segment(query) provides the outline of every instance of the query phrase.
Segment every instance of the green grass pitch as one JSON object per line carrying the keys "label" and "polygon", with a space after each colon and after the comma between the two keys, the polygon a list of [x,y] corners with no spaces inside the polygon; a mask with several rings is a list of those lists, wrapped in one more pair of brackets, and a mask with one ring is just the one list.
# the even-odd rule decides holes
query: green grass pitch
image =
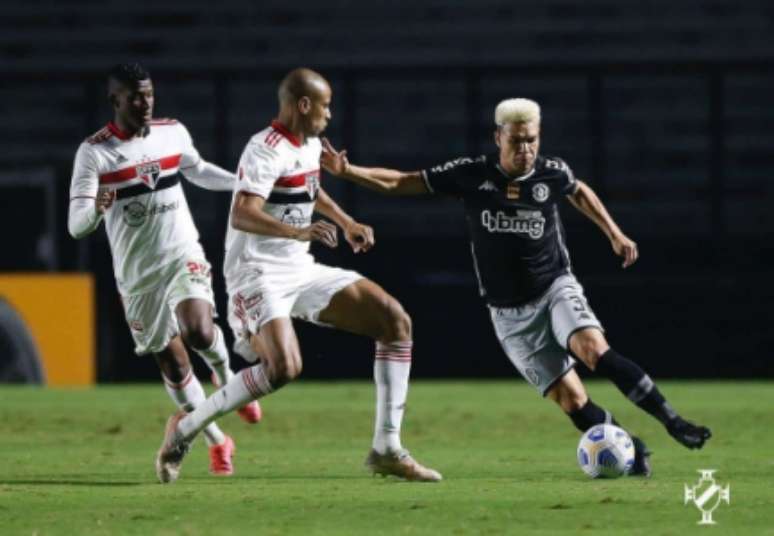
{"label": "green grass pitch", "polygon": [[[588,480],[574,461],[578,434],[559,410],[522,382],[416,382],[411,386],[402,439],[417,459],[443,472],[445,479],[441,484],[419,484],[372,477],[363,469],[373,426],[373,386],[368,382],[317,383],[297,382],[264,400],[264,422],[250,427],[231,414],[219,423],[237,441],[236,474],[228,479],[209,476],[204,439],[198,439],[184,465],[180,480],[172,485],[157,484],[153,466],[165,419],[173,409],[161,385],[105,386],[87,390],[62,390],[0,386],[0,535],[165,534],[169,535],[252,534],[268,535],[475,534],[774,534],[774,383],[761,382],[661,382],[662,390],[682,413],[712,427],[715,436],[702,451],[689,451],[673,441],[653,419],[636,409],[608,384],[589,383],[593,399],[613,411],[620,422],[645,438],[653,451],[654,476],[650,479]],[[731,486],[731,505],[722,504],[714,513],[715,527],[700,526],[697,507],[683,504],[683,484],[695,484],[699,468],[715,468],[718,483]]]}

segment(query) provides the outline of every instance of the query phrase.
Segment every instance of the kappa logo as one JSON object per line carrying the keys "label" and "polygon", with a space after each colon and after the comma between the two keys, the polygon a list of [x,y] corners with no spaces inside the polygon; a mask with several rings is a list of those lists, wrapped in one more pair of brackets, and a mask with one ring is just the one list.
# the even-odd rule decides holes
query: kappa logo
{"label": "kappa logo", "polygon": [[161,171],[161,167],[159,162],[148,162],[136,166],[137,176],[150,187],[155,188],[158,179]]}
{"label": "kappa logo", "polygon": [[498,189],[495,184],[491,181],[487,180],[478,187],[478,190],[483,191],[497,191]]}
{"label": "kappa logo", "polygon": [[550,195],[550,190],[549,186],[544,183],[540,182],[533,185],[532,189],[532,193],[533,197],[536,201],[541,203],[546,201]]}
{"label": "kappa logo", "polygon": [[522,210],[516,210],[516,216],[509,216],[501,211],[497,211],[495,216],[488,210],[484,210],[481,214],[481,224],[491,233],[510,233],[526,235],[533,239],[539,239],[544,235],[545,219],[540,211]]}

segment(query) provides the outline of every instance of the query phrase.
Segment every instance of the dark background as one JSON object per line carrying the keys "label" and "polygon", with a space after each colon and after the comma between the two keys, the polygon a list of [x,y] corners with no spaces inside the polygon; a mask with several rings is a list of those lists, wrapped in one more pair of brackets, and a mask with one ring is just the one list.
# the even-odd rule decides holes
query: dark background
{"label": "dark background", "polygon": [[[493,108],[503,97],[526,96],[543,105],[542,154],[562,156],[600,195],[622,228],[639,243],[642,259],[625,272],[601,232],[567,205],[562,209],[575,270],[614,347],[638,361],[656,377],[761,377],[774,375],[771,352],[772,252],[774,195],[770,175],[774,162],[774,4],[765,1],[701,0],[682,1],[547,0],[538,2],[416,0],[412,2],[236,2],[170,1],[153,4],[79,0],[4,2],[0,22],[1,197],[2,271],[88,271],[96,274],[100,382],[157,378],[153,359],[135,357],[115,286],[106,236],[102,230],[77,243],[65,229],[72,158],[80,141],[111,119],[102,75],[112,63],[138,60],[150,70],[156,85],[156,117],[174,117],[186,124],[204,158],[232,170],[248,137],[268,124],[276,112],[275,85],[289,69],[304,64],[327,75],[334,89],[333,121],[327,135],[357,163],[415,170],[450,158],[492,150]],[[377,247],[365,256],[314,247],[320,261],[359,270],[395,295],[413,317],[415,330],[414,377],[512,377],[516,374],[498,345],[476,287],[461,208],[452,201],[382,198],[324,175],[323,186],[355,217],[376,227]],[[298,324],[307,378],[369,377],[373,343],[353,336]],[[229,196],[184,184],[209,259],[214,267],[219,312],[225,317],[225,293],[221,269]]]}

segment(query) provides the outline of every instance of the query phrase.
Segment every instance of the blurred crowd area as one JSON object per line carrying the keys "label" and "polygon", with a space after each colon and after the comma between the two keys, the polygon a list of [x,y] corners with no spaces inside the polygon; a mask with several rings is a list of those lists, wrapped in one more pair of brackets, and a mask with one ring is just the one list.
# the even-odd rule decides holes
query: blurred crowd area
{"label": "blurred crowd area", "polygon": [[[158,3],[19,1],[4,5],[0,37],[2,137],[0,184],[4,271],[83,271],[95,273],[97,289],[99,380],[141,379],[157,374],[151,360],[135,358],[113,279],[107,240],[102,231],[79,243],[67,236],[66,223],[71,162],[79,142],[112,118],[105,96],[104,72],[117,61],[140,61],[151,71],[156,87],[156,117],[174,117],[187,125],[203,157],[232,170],[247,139],[275,116],[277,83],[286,71],[301,64],[317,69],[331,80],[334,91],[329,139],[358,163],[415,170],[463,155],[492,151],[493,108],[500,99],[516,96],[532,97],[543,105],[542,153],[563,157],[600,195],[622,228],[640,244],[642,258],[636,266],[623,272],[602,235],[568,205],[563,214],[575,270],[613,345],[645,364],[657,376],[771,376],[774,366],[764,356],[772,341],[768,325],[774,213],[770,173],[774,166],[774,102],[774,6],[763,1],[702,0],[629,2],[549,0],[531,3],[496,1],[254,2],[171,1]],[[382,198],[324,175],[322,185],[346,210],[376,229],[377,248],[357,258],[344,249],[317,252],[323,261],[359,269],[401,299],[415,320],[417,352],[413,373],[419,376],[485,376],[516,375],[499,348],[477,292],[461,208],[454,201]],[[313,328],[300,328],[308,377],[337,377],[369,374],[371,349],[366,341]],[[184,185],[214,273],[221,317],[225,316],[225,296],[220,267],[230,197]]]}

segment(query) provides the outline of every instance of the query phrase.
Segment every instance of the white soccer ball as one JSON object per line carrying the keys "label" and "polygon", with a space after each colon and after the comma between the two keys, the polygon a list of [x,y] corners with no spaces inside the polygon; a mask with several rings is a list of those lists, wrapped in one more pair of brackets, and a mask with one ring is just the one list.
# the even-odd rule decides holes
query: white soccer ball
{"label": "white soccer ball", "polygon": [[616,478],[628,474],[634,464],[635,454],[634,446],[630,436],[625,430],[610,424],[599,424],[588,429],[581,437],[577,450],[577,456],[580,467],[590,478]]}

